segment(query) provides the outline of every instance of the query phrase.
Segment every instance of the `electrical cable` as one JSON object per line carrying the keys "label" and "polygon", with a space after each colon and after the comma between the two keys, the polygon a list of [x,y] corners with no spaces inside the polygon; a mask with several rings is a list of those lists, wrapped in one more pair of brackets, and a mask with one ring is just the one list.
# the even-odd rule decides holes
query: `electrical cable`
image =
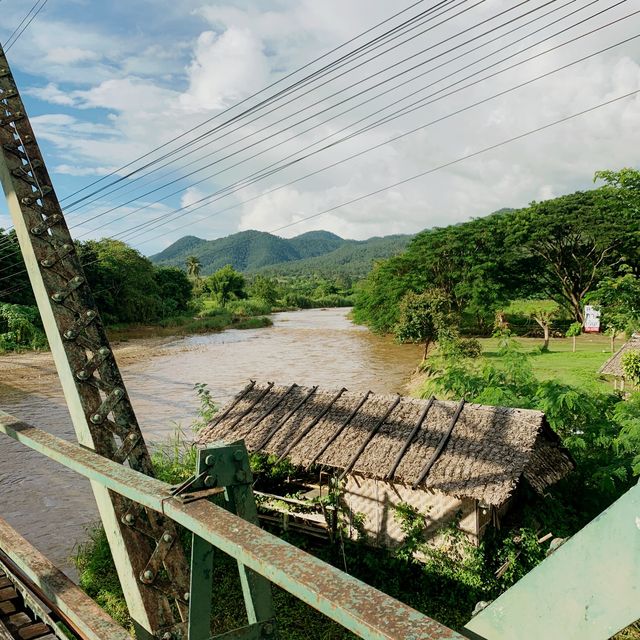
{"label": "electrical cable", "polygon": [[[175,142],[252,99],[290,78],[348,45],[422,3],[425,0],[420,0],[353,37],[327,52],[317,57],[298,68],[227,108],[184,132],[107,174],[65,197],[62,201],[69,199],[127,168]],[[431,8],[434,10],[447,3],[441,1]]]}
{"label": "electrical cable", "polygon": [[[479,71],[438,90],[434,93],[427,96],[382,119],[355,132],[338,141],[324,147],[297,160],[296,163],[308,157],[326,149],[332,147],[372,128],[381,124],[385,124],[391,120],[404,115],[424,106],[427,99],[445,91],[450,88],[455,86],[476,75],[512,58],[514,56],[508,56],[498,62],[484,68]],[[438,98],[427,103],[428,104],[441,100],[453,94],[475,85],[486,80],[506,72],[516,67],[531,61],[559,48],[565,46],[614,24],[635,14],[633,13],[622,18],[613,21],[607,24],[573,38],[532,56],[482,78],[443,95]],[[519,54],[529,49],[537,46],[541,43],[554,37],[572,28],[577,25],[571,25],[571,26],[544,38],[531,45],[525,49],[519,52]],[[237,184],[226,187],[190,204],[190,207],[203,201],[209,199],[233,188]],[[172,212],[138,225],[133,229],[146,225],[151,224],[165,215],[172,215]],[[141,207],[116,219],[121,220],[126,217],[147,207]],[[248,177],[258,176],[254,182],[267,176],[260,176],[260,172],[257,172]],[[595,16],[590,17],[575,24],[580,24]],[[283,169],[289,167],[293,163],[289,163],[281,168]],[[277,162],[266,168],[273,167]],[[238,183],[248,179],[249,178],[245,178]],[[307,147],[314,146],[317,142]],[[626,0],[620,0],[620,4]],[[266,175],[272,175],[272,171]],[[243,187],[248,185],[244,183]],[[95,228],[90,231],[95,231]],[[347,130],[349,127],[345,127]],[[290,156],[296,154],[290,154]]]}
{"label": "electrical cable", "polygon": [[[431,69],[426,72],[419,74],[356,105],[306,129],[295,135],[301,135],[347,113],[403,86],[412,82],[418,78],[477,50],[499,39],[573,3],[578,0],[569,0],[567,3],[529,21],[505,33]],[[322,109],[283,129],[247,146],[240,150],[197,169],[189,174],[190,176],[194,174],[242,152],[314,118],[345,103],[355,99],[397,78],[407,72],[404,72],[378,82],[354,95],[349,96],[330,106]],[[179,167],[157,177],[147,184],[152,184],[180,172],[185,168],[214,155],[242,141],[252,137],[300,113],[299,110],[255,131],[201,156]],[[420,67],[437,58],[478,39],[549,5],[557,0],[549,0],[545,4],[508,21],[433,57],[421,62]],[[143,179],[159,170],[208,146],[213,142],[241,128],[240,127],[230,132],[205,143],[173,160],[167,162],[130,181],[132,183]],[[123,189],[131,184],[120,185],[109,191],[102,193],[101,197],[105,197]],[[123,206],[161,189],[157,189],[140,195],[137,198],[116,206]],[[328,98],[324,98],[304,108],[305,110],[322,103]],[[85,207],[101,198],[85,201],[80,208]],[[279,146],[293,138],[289,138],[273,146]],[[77,211],[77,209],[65,209],[67,214]],[[344,92],[346,89],[328,96],[329,98]],[[162,188],[179,181],[175,180],[162,186]],[[124,193],[134,193],[137,187]],[[588,6],[601,0],[593,0]],[[90,220],[83,220],[80,224],[84,224]],[[180,180],[184,180],[188,176],[182,176]],[[576,11],[583,10],[587,7],[582,7]],[[113,208],[102,213],[109,213]],[[103,214],[98,214],[94,219]],[[246,160],[256,157],[252,156]]]}
{"label": "electrical cable", "polygon": [[[469,159],[473,158],[533,135],[610,105],[639,94],[640,88],[600,103],[572,114],[491,145],[413,175],[409,177],[336,205],[271,230],[267,233],[275,233],[350,205],[361,201],[389,190],[416,180]],[[8,295],[14,291],[0,292],[0,295]]]}

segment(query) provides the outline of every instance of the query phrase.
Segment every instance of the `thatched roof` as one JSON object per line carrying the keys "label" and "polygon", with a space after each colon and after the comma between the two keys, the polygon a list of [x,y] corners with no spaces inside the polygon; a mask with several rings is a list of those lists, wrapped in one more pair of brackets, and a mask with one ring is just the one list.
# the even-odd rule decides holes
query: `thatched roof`
{"label": "thatched roof", "polygon": [[622,358],[625,353],[631,350],[636,350],[640,351],[640,334],[633,334],[631,338],[613,355],[603,364],[599,371],[600,374],[611,375],[620,378],[624,378],[624,372],[622,368]]}
{"label": "thatched roof", "polygon": [[234,441],[243,438],[250,452],[261,451],[290,459],[294,464],[304,466],[318,464],[376,479],[385,479],[419,488],[439,490],[449,495],[472,498],[493,505],[499,505],[509,498],[523,476],[540,492],[566,475],[575,466],[570,456],[547,424],[543,414],[537,411],[403,397],[309,388],[295,385],[288,387],[252,382],[233,399],[199,435],[198,444],[204,444],[216,440]]}

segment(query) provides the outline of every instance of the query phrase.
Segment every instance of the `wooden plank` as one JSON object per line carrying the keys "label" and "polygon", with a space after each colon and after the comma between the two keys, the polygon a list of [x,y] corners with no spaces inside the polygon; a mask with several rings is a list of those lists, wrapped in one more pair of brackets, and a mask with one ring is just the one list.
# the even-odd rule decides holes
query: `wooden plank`
{"label": "wooden plank", "polygon": [[19,612],[11,616],[10,616],[8,621],[10,625],[15,627],[19,629],[32,623],[33,622],[29,616],[24,612]]}
{"label": "wooden plank", "polygon": [[31,640],[42,637],[45,634],[49,633],[50,629],[47,625],[41,622],[37,622],[19,630],[18,634],[22,640]]}
{"label": "wooden plank", "polygon": [[0,589],[1,589],[12,586],[14,584],[6,577],[0,577]]}
{"label": "wooden plank", "polygon": [[18,595],[14,587],[8,587],[0,590],[0,602],[15,599],[19,596]]}
{"label": "wooden plank", "polygon": [[6,616],[11,614],[15,612],[17,610],[16,609],[13,603],[9,601],[4,601],[6,602],[0,602],[0,614]]}

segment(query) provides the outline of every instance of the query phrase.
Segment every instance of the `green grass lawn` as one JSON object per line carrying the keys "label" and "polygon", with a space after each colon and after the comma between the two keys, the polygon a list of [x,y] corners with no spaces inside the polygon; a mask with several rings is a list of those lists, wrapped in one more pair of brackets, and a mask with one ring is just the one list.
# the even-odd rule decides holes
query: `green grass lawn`
{"label": "green grass lawn", "polygon": [[[538,354],[535,350],[542,345],[542,339],[536,338],[517,338],[517,341],[525,352],[532,352],[531,364],[536,375],[542,380],[553,378],[574,386],[581,386],[589,389],[602,391],[611,390],[613,384],[611,380],[606,380],[597,373],[601,365],[611,356],[610,345],[610,338],[602,335],[582,335],[576,339],[576,352],[572,353],[572,338],[555,338],[550,341],[549,352]],[[480,339],[486,358],[497,357],[498,340],[494,338]],[[624,340],[617,340],[615,346],[616,350],[623,344]]]}

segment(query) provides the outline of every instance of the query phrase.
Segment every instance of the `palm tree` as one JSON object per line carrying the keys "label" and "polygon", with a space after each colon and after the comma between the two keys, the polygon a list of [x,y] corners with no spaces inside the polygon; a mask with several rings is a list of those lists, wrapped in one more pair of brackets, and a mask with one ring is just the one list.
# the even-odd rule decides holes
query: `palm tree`
{"label": "palm tree", "polygon": [[194,278],[194,279],[198,279],[200,274],[201,266],[200,260],[195,256],[191,255],[186,260],[186,266],[188,275]]}

